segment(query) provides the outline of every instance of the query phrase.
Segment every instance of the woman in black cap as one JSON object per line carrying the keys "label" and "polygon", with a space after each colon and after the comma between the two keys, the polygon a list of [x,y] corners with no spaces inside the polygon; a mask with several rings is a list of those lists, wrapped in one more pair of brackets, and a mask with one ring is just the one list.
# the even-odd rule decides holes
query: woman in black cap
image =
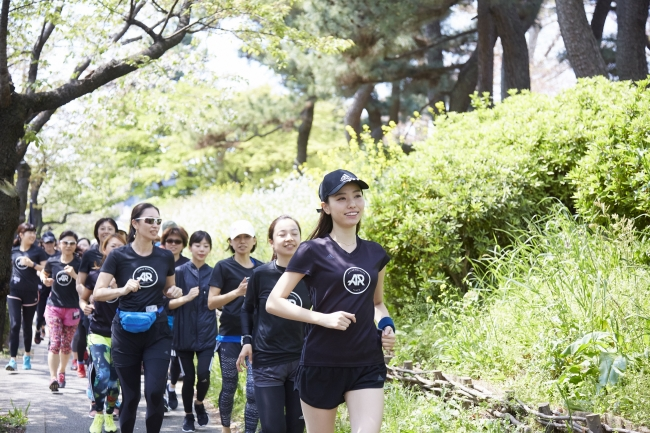
{"label": "woman in black cap", "polygon": [[[379,432],[381,427],[384,401],[383,388],[386,372],[382,349],[390,350],[395,345],[394,325],[383,302],[383,284],[386,265],[390,259],[384,249],[377,243],[361,239],[357,234],[365,206],[362,190],[368,188],[367,184],[349,171],[337,170],[326,175],[320,186],[321,214],[317,227],[306,242],[301,244],[274,288],[266,304],[267,311],[284,318],[309,323],[296,380],[308,433],[334,432],[337,406],[345,401],[347,405],[352,431]],[[307,310],[291,303],[287,298],[303,278],[309,287],[313,309]]]}
{"label": "woman in black cap", "polygon": [[[37,317],[36,324],[36,331],[34,335],[34,344],[40,344],[45,337],[45,328],[46,322],[44,314],[49,296],[51,292],[51,287],[39,283],[39,300],[36,313]],[[56,236],[50,231],[43,233],[41,239],[42,247],[48,258],[62,254],[56,247]]]}

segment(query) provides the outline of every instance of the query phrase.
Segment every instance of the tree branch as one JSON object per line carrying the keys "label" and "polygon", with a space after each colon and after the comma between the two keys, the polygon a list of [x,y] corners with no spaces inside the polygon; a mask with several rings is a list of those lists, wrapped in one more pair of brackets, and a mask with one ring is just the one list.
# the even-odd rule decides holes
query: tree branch
{"label": "tree branch", "polygon": [[[160,39],[138,53],[121,60],[113,60],[98,67],[94,72],[83,79],[71,81],[51,91],[39,93],[32,96],[32,110],[36,112],[55,109],[71,101],[89,93],[112,81],[138,69],[151,61],[159,58],[166,52],[180,43],[185,35],[185,32],[177,33],[172,37]],[[186,27],[190,19],[191,0],[186,0],[180,10],[178,28]]]}
{"label": "tree branch", "polygon": [[[55,109],[40,112],[28,126],[27,128],[27,132],[32,134],[25,134],[30,135],[37,134],[50,119],[56,110]],[[23,159],[28,148],[29,142],[27,137],[23,137],[18,143],[16,147],[16,151],[19,161]]]}
{"label": "tree branch", "polygon": [[447,72],[459,69],[463,67],[464,63],[462,64],[454,64],[447,66],[440,67],[420,66],[407,65],[403,67],[396,69],[387,72],[383,70],[381,65],[372,68],[373,71],[378,71],[378,75],[373,75],[365,77],[359,77],[351,84],[358,84],[379,83],[397,81],[407,78],[416,79],[431,79],[437,76],[441,76]]}
{"label": "tree branch", "polygon": [[8,24],[8,19],[10,4],[10,0],[2,0],[2,9],[0,15],[0,108],[7,107],[11,102],[11,95],[13,91],[13,87],[11,77],[8,68],[7,46]]}
{"label": "tree branch", "polygon": [[174,0],[174,2],[172,6],[167,14],[167,16],[164,21],[164,23],[159,33],[158,33],[161,37],[165,29],[173,13],[173,11],[178,3],[178,0]]}
{"label": "tree branch", "polygon": [[143,0],[130,10],[129,14],[128,19],[125,19],[125,24],[119,32],[113,36],[112,41],[114,43],[118,42],[124,35],[127,32],[131,25],[131,20],[134,19],[147,2]]}
{"label": "tree branch", "polygon": [[157,42],[161,40],[161,37],[157,34],[149,27],[140,21],[135,19],[131,19],[130,22],[134,25],[141,28],[148,35],[152,38],[154,42]]}
{"label": "tree branch", "polygon": [[[31,59],[26,87],[26,94],[30,95],[35,92],[35,85],[38,73],[40,57],[45,44],[53,32],[56,25],[46,19],[43,24],[42,30],[32,50]],[[56,8],[56,13],[60,13],[62,9],[62,5]]]}
{"label": "tree branch", "polygon": [[47,225],[56,224],[65,224],[68,216],[75,214],[85,215],[94,212],[94,210],[88,210],[84,211],[76,211],[66,212],[63,216],[62,220],[60,221],[56,221],[52,220],[48,221],[44,221],[42,222],[43,226]]}
{"label": "tree branch", "polygon": [[436,47],[445,43],[469,35],[477,33],[477,29],[471,29],[457,34],[448,36],[443,38],[428,45],[409,51],[393,57],[388,56],[383,59],[388,60],[398,60],[417,54],[421,53],[430,49]]}

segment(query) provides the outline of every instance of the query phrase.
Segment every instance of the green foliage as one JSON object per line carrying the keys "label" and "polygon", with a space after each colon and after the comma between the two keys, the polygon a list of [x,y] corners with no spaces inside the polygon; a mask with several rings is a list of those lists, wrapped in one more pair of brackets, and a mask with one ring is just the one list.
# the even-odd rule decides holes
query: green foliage
{"label": "green foliage", "polygon": [[638,264],[635,259],[648,251],[647,239],[635,230],[630,220],[614,219],[608,227],[590,226],[579,223],[564,209],[558,207],[547,217],[533,222],[524,230],[513,232],[513,246],[483,260],[484,270],[473,282],[472,289],[464,295],[454,288],[446,287],[439,303],[428,308],[425,315],[403,315],[398,323],[400,347],[396,361],[415,359],[423,363],[423,368],[437,368],[487,380],[515,390],[523,401],[550,401],[554,404],[601,413],[606,411],[648,425],[650,418],[642,402],[650,402],[650,388],[642,385],[650,367],[650,334],[648,324],[650,305],[647,290],[650,285],[650,272],[646,266]]}
{"label": "green foliage", "polygon": [[22,427],[26,427],[28,422],[28,412],[30,405],[29,403],[25,409],[18,408],[14,405],[13,400],[9,400],[11,401],[12,409],[9,410],[6,415],[0,415],[0,432],[7,431],[4,429],[18,428]]}

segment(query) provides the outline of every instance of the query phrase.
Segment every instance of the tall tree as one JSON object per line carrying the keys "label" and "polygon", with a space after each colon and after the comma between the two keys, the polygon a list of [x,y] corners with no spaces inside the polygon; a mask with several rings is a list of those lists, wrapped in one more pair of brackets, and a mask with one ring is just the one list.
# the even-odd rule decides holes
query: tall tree
{"label": "tall tree", "polygon": [[606,66],[600,51],[599,45],[588,21],[586,15],[583,2],[582,0],[556,0],[556,8],[561,34],[566,48],[569,61],[575,73],[578,78],[595,76],[607,74]]}
{"label": "tall tree", "polygon": [[494,22],[490,9],[490,0],[478,0],[477,20],[478,40],[476,49],[478,52],[478,80],[477,91],[481,94],[485,92],[493,93],[494,73],[494,48],[497,38],[496,28]]}
{"label": "tall tree", "polygon": [[650,0],[617,0],[617,5],[616,10],[618,27],[616,45],[616,69],[620,80],[638,80],[646,78],[648,74],[648,68],[647,59],[645,53],[647,38],[645,32],[646,23],[648,19],[648,11],[650,4]]}
{"label": "tall tree", "polygon": [[591,26],[594,36],[599,43],[602,39],[603,31],[607,16],[611,10],[611,6],[612,0],[597,0],[592,17]]}

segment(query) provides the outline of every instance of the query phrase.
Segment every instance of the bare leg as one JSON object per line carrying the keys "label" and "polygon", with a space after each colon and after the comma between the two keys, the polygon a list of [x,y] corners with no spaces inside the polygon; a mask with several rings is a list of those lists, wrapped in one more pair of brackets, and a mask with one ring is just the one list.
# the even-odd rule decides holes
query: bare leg
{"label": "bare leg", "polygon": [[384,392],[383,388],[370,388],[365,389],[350,391],[345,394],[345,398],[348,409],[352,433],[379,433],[381,428],[384,408]]}
{"label": "bare leg", "polygon": [[59,373],[65,373],[66,367],[68,362],[70,358],[70,353],[67,354],[61,353],[60,354]]}
{"label": "bare leg", "polygon": [[311,406],[301,400],[301,404],[306,426],[307,433],[333,433],[335,430],[336,415],[337,409],[319,409]]}
{"label": "bare leg", "polygon": [[59,367],[60,358],[59,354],[55,354],[51,352],[48,352],[48,364],[51,378],[57,378],[57,371]]}

